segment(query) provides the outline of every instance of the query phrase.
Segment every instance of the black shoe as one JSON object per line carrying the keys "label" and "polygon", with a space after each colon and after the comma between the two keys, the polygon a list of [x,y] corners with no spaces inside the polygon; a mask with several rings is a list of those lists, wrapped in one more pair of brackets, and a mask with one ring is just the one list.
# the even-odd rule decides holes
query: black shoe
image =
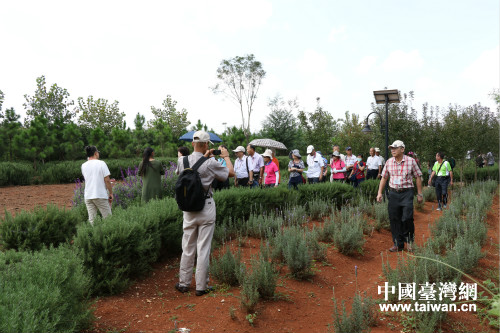
{"label": "black shoe", "polygon": [[209,293],[213,291],[215,289],[211,286],[208,287],[204,290],[196,290],[196,296],[202,296]]}
{"label": "black shoe", "polygon": [[180,283],[176,283],[175,286],[175,290],[176,288],[179,292],[184,293],[188,292],[189,290],[189,288],[187,287],[181,286]]}

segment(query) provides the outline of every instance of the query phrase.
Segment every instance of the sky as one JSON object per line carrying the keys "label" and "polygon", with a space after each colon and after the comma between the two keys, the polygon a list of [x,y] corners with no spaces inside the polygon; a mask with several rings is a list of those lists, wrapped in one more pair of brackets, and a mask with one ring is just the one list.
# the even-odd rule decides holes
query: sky
{"label": "sky", "polygon": [[465,1],[460,0],[378,1],[336,1],[257,0],[249,1],[227,0],[203,1],[30,1],[3,1],[0,13],[0,88],[5,94],[4,108],[12,107],[24,117],[24,94],[33,95],[36,88],[36,78],[44,74],[48,85],[54,84],[67,89],[71,99],[90,96],[119,101],[120,110],[126,113],[127,125],[133,128],[133,120],[138,112],[151,119],[151,106],[160,107],[167,94],[171,95],[179,108],[186,108],[191,124],[200,121],[220,133],[227,126],[241,126],[241,116],[238,105],[221,95],[216,95],[209,89],[217,83],[216,71],[222,60],[253,53],[266,72],[251,117],[251,130],[258,131],[269,112],[268,101],[279,93],[286,100],[296,98],[304,111],[311,112],[317,107],[316,97],[320,97],[321,106],[336,118],[343,118],[346,111],[365,117],[371,110],[374,90],[397,89],[402,93],[415,92],[414,108],[421,110],[422,103],[443,107],[450,104],[469,105],[477,103],[496,108],[488,93],[500,87],[499,51],[500,31],[500,6],[498,0]]}

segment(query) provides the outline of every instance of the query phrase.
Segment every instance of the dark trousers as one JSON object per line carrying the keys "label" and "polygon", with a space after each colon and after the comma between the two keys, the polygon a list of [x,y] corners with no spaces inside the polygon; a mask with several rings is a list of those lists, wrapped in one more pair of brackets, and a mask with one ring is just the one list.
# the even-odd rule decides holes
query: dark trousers
{"label": "dark trousers", "polygon": [[359,179],[354,180],[356,181],[351,181],[351,185],[356,188],[357,187],[365,180],[365,178],[361,178]]}
{"label": "dark trousers", "polygon": [[389,214],[392,237],[394,244],[400,248],[404,248],[404,242],[410,243],[413,242],[415,229],[414,225],[413,210],[413,200],[414,192],[412,187],[409,190],[402,192],[389,191],[388,200],[388,210]]}
{"label": "dark trousers", "polygon": [[367,179],[377,179],[378,173],[378,169],[369,169],[367,172],[366,180]]}
{"label": "dark trousers", "polygon": [[437,177],[435,183],[436,195],[438,202],[439,207],[441,207],[441,204],[446,205],[447,205],[447,190],[449,181],[449,177]]}
{"label": "dark trousers", "polygon": [[319,183],[319,177],[315,177],[311,178],[307,177],[309,178],[307,179],[309,184]]}
{"label": "dark trousers", "polygon": [[289,180],[288,187],[289,189],[293,187],[294,189],[298,189],[298,185],[302,185],[303,184],[302,177],[300,176],[296,177],[291,177]]}

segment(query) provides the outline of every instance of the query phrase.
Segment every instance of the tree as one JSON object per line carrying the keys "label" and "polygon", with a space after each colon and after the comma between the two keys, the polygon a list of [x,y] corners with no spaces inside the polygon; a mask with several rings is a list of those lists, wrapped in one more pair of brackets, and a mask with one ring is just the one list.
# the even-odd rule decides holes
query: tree
{"label": "tree", "polygon": [[131,145],[130,150],[134,152],[136,156],[141,156],[148,143],[146,130],[144,128],[145,121],[145,117],[138,112],[134,121],[135,129],[133,132],[133,141]]}
{"label": "tree", "polygon": [[285,102],[281,96],[278,95],[268,102],[268,106],[271,110],[270,113],[262,123],[262,128],[261,135],[281,142],[288,148],[293,149],[301,140],[301,134],[299,130],[299,124],[293,113],[299,111],[299,105],[297,99],[289,100]]}
{"label": "tree", "polygon": [[174,154],[176,149],[176,145],[172,143],[173,141],[173,137],[171,127],[165,122],[161,119],[158,119],[155,126],[153,130],[154,142],[156,146],[155,150],[159,156],[168,156]]}
{"label": "tree", "polygon": [[314,112],[307,113],[303,110],[299,111],[298,118],[304,131],[305,141],[306,145],[313,145],[317,151],[319,150],[324,153],[330,151],[332,147],[333,139],[337,131],[337,124],[330,113],[322,108],[320,104],[320,99],[318,96],[317,101],[317,107]]}
{"label": "tree", "polygon": [[[263,70],[261,62],[255,60],[255,55],[251,54],[242,57],[238,56],[227,60],[223,60],[217,70],[217,78],[219,81],[215,86],[210,89],[216,94],[221,93],[234,101],[239,105],[242,119],[242,126],[248,143],[250,132],[250,120],[253,107],[259,89],[266,72]],[[245,117],[245,110],[246,112],[246,120]]]}
{"label": "tree", "polygon": [[353,154],[363,154],[365,161],[368,155],[369,149],[373,142],[373,138],[366,134],[362,132],[364,121],[361,121],[359,115],[355,114],[351,114],[348,110],[345,114],[345,119],[341,120],[342,124],[336,135],[333,139],[333,144],[337,144],[341,149],[345,149],[346,147],[351,146]]}
{"label": "tree", "polygon": [[5,95],[4,94],[0,89],[0,118],[3,118],[2,108],[4,100]]}
{"label": "tree", "polygon": [[[3,118],[0,128],[0,137],[2,144],[2,148],[6,148],[5,149],[9,162],[13,160],[15,155],[14,152],[14,140],[15,136],[19,133],[21,127],[21,123],[19,121],[20,115],[16,114],[14,108],[6,109],[4,114],[0,114],[0,119]],[[0,112],[1,110],[1,104],[0,106]]]}
{"label": "tree", "polygon": [[119,127],[123,124],[125,113],[119,111],[119,102],[115,100],[114,102],[109,104],[107,99],[99,98],[95,101],[92,95],[85,100],[81,97],[78,98],[78,106],[76,112],[80,114],[78,121],[81,126],[92,129],[98,128],[102,128],[105,134],[110,134],[113,128]]}
{"label": "tree", "polygon": [[84,150],[84,144],[82,140],[82,134],[77,125],[73,123],[66,125],[63,131],[63,137],[64,141],[61,144],[65,154],[65,159],[75,160],[80,158],[84,156],[83,154]]}
{"label": "tree", "polygon": [[109,154],[109,152],[105,150],[106,144],[108,140],[108,136],[104,133],[103,129],[99,127],[92,129],[90,132],[89,138],[88,145],[95,146],[97,147],[100,152],[100,157],[103,158],[107,157]]}
{"label": "tree", "polygon": [[47,124],[51,125],[58,121],[61,124],[69,123],[76,113],[68,108],[74,104],[73,100],[69,100],[70,95],[66,89],[60,87],[55,84],[53,84],[48,92],[46,86],[45,76],[42,76],[36,79],[37,84],[37,88],[33,96],[25,95],[26,103],[23,104],[26,110],[25,126],[27,126],[35,117],[40,116],[44,117],[48,120]]}
{"label": "tree", "polygon": [[108,150],[110,158],[122,158],[130,156],[130,152],[126,149],[131,145],[131,134],[129,129],[125,129],[122,125],[122,128],[118,127],[114,127],[111,131],[111,141],[109,141],[106,147]]}
{"label": "tree", "polygon": [[14,139],[16,147],[23,152],[27,158],[32,160],[33,162],[34,169],[37,170],[38,161],[44,163],[46,158],[54,152],[53,146],[55,139],[54,135],[51,132],[48,127],[48,119],[41,115],[37,115],[31,122],[29,127],[18,134]]}
{"label": "tree", "polygon": [[239,127],[234,126],[232,127],[228,127],[225,132],[221,135],[222,143],[226,145],[229,149],[234,149],[238,146],[242,146],[246,148],[246,144],[247,140],[244,131]]}
{"label": "tree", "polygon": [[198,131],[202,130],[206,132],[208,131],[208,128],[206,124],[202,124],[200,119],[199,118],[196,124],[196,125],[193,126],[192,125],[191,130]]}
{"label": "tree", "polygon": [[[175,141],[186,132],[186,128],[190,123],[187,119],[187,110],[183,108],[181,111],[177,111],[176,106],[178,102],[172,99],[171,95],[167,95],[165,99],[162,104],[163,108],[157,108],[151,105],[151,111],[155,118],[148,123],[150,127],[157,127],[157,125],[161,123],[168,124],[171,130],[172,135]],[[160,126],[164,126],[163,124]]]}

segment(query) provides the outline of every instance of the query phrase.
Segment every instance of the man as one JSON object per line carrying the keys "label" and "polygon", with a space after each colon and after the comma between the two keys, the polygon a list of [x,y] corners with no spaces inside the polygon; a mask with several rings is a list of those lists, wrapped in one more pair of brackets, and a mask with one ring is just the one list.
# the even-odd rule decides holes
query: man
{"label": "man", "polygon": [[414,234],[415,230],[413,216],[413,178],[416,178],[417,192],[417,199],[420,204],[423,201],[421,171],[413,158],[404,155],[405,144],[401,141],[397,139],[389,148],[393,157],[386,162],[381,174],[382,178],[379,187],[377,198],[377,202],[382,202],[382,193],[389,177],[388,210],[389,214],[393,245],[389,250],[391,252],[403,251],[404,247],[404,242],[408,243],[408,251],[412,251],[412,244],[414,240]]}
{"label": "man", "polygon": [[[353,167],[357,160],[357,158],[356,156],[352,154],[352,149],[349,145],[346,149],[345,163],[346,167],[346,174],[349,175],[352,171]],[[349,182],[349,180],[347,177],[347,181]]]}
{"label": "man", "polygon": [[[494,166],[495,162],[494,157],[492,152],[490,152],[492,151],[488,152],[486,156],[487,162],[487,166],[491,167]],[[453,168],[453,165],[452,166]]]}
{"label": "man", "polygon": [[[215,202],[212,197],[211,187],[210,185],[214,179],[221,181],[234,176],[234,170],[226,148],[221,147],[221,153],[220,157],[226,161],[227,168],[209,156],[213,153],[213,149],[209,149],[210,138],[209,134],[203,131],[194,132],[192,144],[194,152],[188,156],[189,166],[191,167],[204,155],[207,159],[197,170],[199,174],[204,190],[208,192],[205,201],[205,205],[201,211],[191,212],[183,211],[183,226],[182,253],[180,265],[179,280],[175,287],[179,292],[184,293],[189,291],[189,287],[191,283],[195,258],[197,262],[196,271],[196,296],[201,296],[211,291],[212,287],[208,287],[208,273],[211,245],[213,234],[215,227],[216,211]],[[176,173],[181,174],[184,169],[183,156],[178,161]]]}
{"label": "man", "polygon": [[367,175],[366,179],[377,179],[381,173],[382,169],[382,163],[379,157],[375,155],[375,148],[371,147],[369,153],[371,154],[368,158],[366,163],[368,171],[367,170]]}
{"label": "man", "polygon": [[255,146],[250,144],[247,146],[247,150],[250,170],[253,172],[251,179],[252,181],[250,187],[253,188],[258,186],[262,184],[263,179],[264,167],[264,162],[263,158],[260,154],[255,151]]}
{"label": "man", "polygon": [[375,147],[375,153],[378,158],[379,156],[380,161],[381,159],[382,167],[386,166],[385,165],[385,158],[381,156],[380,151],[381,150],[377,147]]}
{"label": "man", "polygon": [[312,184],[321,182],[323,179],[323,175],[325,167],[323,159],[321,155],[315,151],[314,146],[310,145],[307,148],[307,165],[308,163],[307,178],[309,183]]}
{"label": "man", "polygon": [[438,175],[437,176],[435,183],[436,196],[438,201],[438,206],[436,210],[441,211],[442,209],[447,207],[447,192],[448,184],[453,186],[453,172],[450,163],[444,159],[445,154],[439,151],[436,155],[436,161],[432,169],[432,172],[427,185],[431,186],[431,180],[434,175]]}
{"label": "man", "polygon": [[99,160],[99,152],[95,146],[88,146],[85,148],[88,161],[82,164],[81,170],[85,181],[85,191],[84,196],[90,223],[92,226],[94,220],[97,215],[97,210],[99,210],[103,218],[112,215],[111,206],[113,200],[113,196],[109,170],[105,162]]}
{"label": "man", "polygon": [[242,186],[249,186],[253,181],[253,174],[250,170],[249,165],[248,158],[245,154],[245,148],[242,146],[238,146],[234,151],[237,157],[235,161],[234,167],[235,173],[235,179],[234,181],[235,187]]}

